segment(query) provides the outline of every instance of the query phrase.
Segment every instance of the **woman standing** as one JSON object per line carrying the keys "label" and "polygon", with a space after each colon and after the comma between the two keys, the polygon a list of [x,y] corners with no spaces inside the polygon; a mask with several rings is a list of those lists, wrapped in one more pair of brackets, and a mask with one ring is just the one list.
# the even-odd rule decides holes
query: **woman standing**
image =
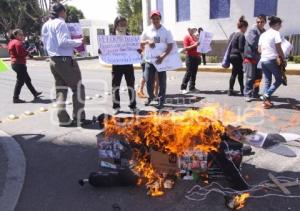
{"label": "woman standing", "polygon": [[14,91],[13,102],[14,103],[25,103],[25,101],[20,99],[19,96],[22,88],[24,84],[25,83],[35,98],[37,98],[43,93],[41,92],[37,92],[33,86],[31,82],[31,79],[29,75],[28,75],[26,63],[26,58],[29,54],[29,53],[24,47],[23,40],[24,42],[24,35],[22,30],[20,29],[14,29],[10,37],[11,39],[8,45],[8,49],[11,60],[11,64],[12,68],[16,73],[17,75],[17,79]]}
{"label": "woman standing", "polygon": [[248,22],[246,21],[244,16],[242,16],[239,20],[238,25],[237,23],[238,32],[233,33],[230,37],[231,47],[230,58],[230,62],[232,65],[232,72],[231,77],[229,83],[229,88],[228,95],[230,96],[234,94],[234,86],[237,75],[240,87],[241,94],[244,95],[243,70],[243,58],[245,42],[245,35],[244,35],[247,30],[248,26]]}
{"label": "woman standing", "polygon": [[[263,106],[267,109],[272,107],[273,105],[271,102],[270,98],[277,88],[281,85],[283,81],[282,74],[280,70],[280,65],[286,65],[283,52],[281,46],[282,39],[279,31],[282,25],[282,21],[279,17],[270,16],[269,19],[269,24],[270,28],[266,32],[262,34],[259,40],[259,50],[261,53],[261,60],[260,60],[263,72],[265,78],[265,82],[264,93],[262,97],[263,101]],[[275,81],[271,86],[272,80],[272,75],[274,75]]]}
{"label": "woman standing", "polygon": [[[113,101],[113,105],[114,113],[115,115],[119,113],[120,111],[120,91],[119,93],[122,78],[124,74],[127,85],[130,102],[129,106],[130,110],[134,113],[137,112],[136,103],[135,82],[134,69],[132,64],[128,64],[126,65],[112,65],[112,83]],[[119,16],[115,19],[114,24],[114,29],[115,35],[128,35],[127,30],[127,22],[126,18]]]}

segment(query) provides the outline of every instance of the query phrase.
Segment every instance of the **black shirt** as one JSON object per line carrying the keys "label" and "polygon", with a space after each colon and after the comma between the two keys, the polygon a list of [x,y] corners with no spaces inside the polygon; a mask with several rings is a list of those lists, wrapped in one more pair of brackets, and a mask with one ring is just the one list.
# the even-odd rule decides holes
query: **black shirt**
{"label": "black shirt", "polygon": [[230,38],[231,42],[231,51],[230,56],[239,56],[243,57],[245,44],[245,35],[241,32],[237,32],[232,34],[231,34]]}

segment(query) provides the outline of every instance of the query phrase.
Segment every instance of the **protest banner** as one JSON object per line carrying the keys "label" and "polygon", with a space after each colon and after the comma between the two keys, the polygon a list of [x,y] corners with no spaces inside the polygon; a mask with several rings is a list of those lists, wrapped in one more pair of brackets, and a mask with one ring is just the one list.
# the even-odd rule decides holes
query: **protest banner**
{"label": "protest banner", "polygon": [[0,60],[0,74],[2,72],[6,72],[8,69],[9,71],[9,69],[5,62],[1,59]]}
{"label": "protest banner", "polygon": [[100,61],[102,61],[109,64],[119,65],[132,64],[136,64],[141,62],[141,55],[138,51],[139,48],[140,50],[140,37],[138,36],[134,36],[114,35],[99,35],[98,38],[98,45],[101,52],[100,56],[99,57]]}
{"label": "protest banner", "polygon": [[156,64],[157,57],[161,55],[166,50],[167,46],[167,44],[163,43],[156,43],[155,46],[155,48],[152,48],[148,46],[146,46],[145,51],[145,58],[151,62],[156,68],[158,72],[161,72],[174,70],[178,69],[182,67],[182,62],[180,58],[180,56],[178,52],[177,46],[174,42],[171,52],[166,57],[161,64]]}
{"label": "protest banner", "polygon": [[287,40],[284,38],[283,37],[281,45],[283,52],[285,56],[286,59],[290,54],[291,50],[292,52],[293,47],[291,43]]}
{"label": "protest banner", "polygon": [[199,41],[200,44],[197,49],[197,52],[203,53],[207,53],[212,50],[211,47],[211,43],[213,38],[213,34],[209,32],[202,31],[200,34]]}
{"label": "protest banner", "polygon": [[[83,38],[83,34],[80,23],[67,23],[68,29],[70,33],[71,37],[71,39],[81,39]],[[74,48],[74,50],[82,56],[86,56],[86,50],[84,44],[83,44],[78,47]]]}

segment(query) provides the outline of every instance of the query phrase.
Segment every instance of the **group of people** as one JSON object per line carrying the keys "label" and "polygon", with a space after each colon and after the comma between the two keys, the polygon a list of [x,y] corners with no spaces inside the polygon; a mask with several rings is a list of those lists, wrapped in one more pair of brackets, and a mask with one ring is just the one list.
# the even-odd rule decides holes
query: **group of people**
{"label": "group of people", "polygon": [[[256,20],[256,24],[251,28],[247,34],[246,33],[248,28],[248,24],[243,15],[239,20],[237,25],[238,31],[230,35],[228,47],[230,54],[230,62],[232,65],[232,72],[229,83],[228,95],[234,95],[234,85],[237,76],[240,87],[241,95],[245,96],[246,102],[251,102],[252,99],[259,98],[263,101],[263,107],[267,109],[272,107],[271,97],[272,95],[280,85],[284,83],[283,73],[280,68],[286,66],[285,57],[281,46],[282,38],[279,31],[282,25],[282,21],[280,18],[272,16],[268,18],[270,28],[266,31],[264,27],[267,22],[267,17],[264,15],[259,15]],[[259,96],[259,88],[263,75],[265,81],[263,95]],[[274,76],[275,81],[272,85],[272,75]],[[244,79],[244,74],[245,76],[245,82]]]}
{"label": "group of people", "polygon": [[[262,67],[266,80],[263,98],[265,106],[271,106],[270,98],[272,94],[281,83],[280,72],[276,63],[277,56],[284,63],[284,57],[280,45],[280,38],[279,30],[281,26],[281,19],[274,17],[270,17],[270,23],[271,29],[265,32],[264,27],[266,20],[266,16],[259,16],[257,19],[257,25],[245,36],[248,24],[242,17],[238,24],[239,32],[234,33],[230,39],[231,50],[230,59],[233,66],[229,92],[230,96],[232,94],[235,78],[238,76],[241,88],[241,92],[247,97],[254,97],[258,96],[258,90],[257,81],[261,79],[260,69],[256,67],[259,60],[262,62]],[[56,101],[58,108],[58,113],[59,125],[65,127],[71,127],[77,125],[85,125],[90,123],[86,118],[84,109],[85,103],[85,88],[82,82],[81,73],[77,61],[73,59],[73,49],[81,45],[85,41],[82,39],[78,40],[72,39],[65,20],[67,15],[65,7],[59,3],[54,3],[51,8],[49,20],[42,26],[42,41],[49,57],[50,61],[50,68],[55,80],[56,92]],[[146,86],[148,98],[145,104],[147,106],[152,105],[157,100],[157,108],[160,109],[164,107],[166,95],[166,72],[159,72],[156,68],[155,64],[161,64],[171,51],[174,46],[174,41],[171,32],[164,27],[161,23],[161,13],[155,9],[150,15],[151,25],[144,30],[141,36],[141,48],[137,50],[142,54],[145,48],[155,48],[156,44],[163,43],[167,46],[165,50],[154,62],[145,55],[143,59],[143,78],[141,83],[141,87]],[[9,44],[9,52],[12,58],[12,68],[17,72],[17,81],[13,101],[15,103],[25,102],[19,98],[21,88],[25,82],[35,98],[39,97],[42,93],[35,90],[31,83],[26,67],[26,57],[28,53],[25,49],[22,44],[24,37],[22,30],[17,29],[12,32],[12,39]],[[187,93],[187,87],[189,83],[189,91],[197,91],[195,86],[196,82],[196,74],[202,57],[205,65],[205,56],[196,51],[199,44],[198,37],[202,29],[190,27],[188,33],[183,42],[186,55],[186,64],[187,70],[181,85],[181,90],[183,94]],[[127,84],[130,101],[129,108],[133,113],[137,113],[134,69],[132,64],[126,65],[112,65],[112,93],[114,114],[120,113],[120,86],[123,74]],[[120,16],[115,19],[114,26],[114,35],[129,35],[127,26],[127,20]],[[71,118],[67,112],[65,103],[69,87],[73,93],[73,114]],[[277,81],[271,86],[272,73]],[[244,88],[243,75],[244,70],[246,73],[246,82]],[[143,89],[137,93],[144,96]]]}

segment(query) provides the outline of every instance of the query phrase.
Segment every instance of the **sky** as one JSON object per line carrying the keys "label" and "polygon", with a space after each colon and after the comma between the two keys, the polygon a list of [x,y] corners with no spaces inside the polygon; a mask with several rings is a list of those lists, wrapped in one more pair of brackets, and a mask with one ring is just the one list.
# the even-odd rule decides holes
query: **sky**
{"label": "sky", "polygon": [[117,0],[69,0],[67,4],[75,6],[83,12],[86,19],[106,20],[112,23],[117,15]]}

